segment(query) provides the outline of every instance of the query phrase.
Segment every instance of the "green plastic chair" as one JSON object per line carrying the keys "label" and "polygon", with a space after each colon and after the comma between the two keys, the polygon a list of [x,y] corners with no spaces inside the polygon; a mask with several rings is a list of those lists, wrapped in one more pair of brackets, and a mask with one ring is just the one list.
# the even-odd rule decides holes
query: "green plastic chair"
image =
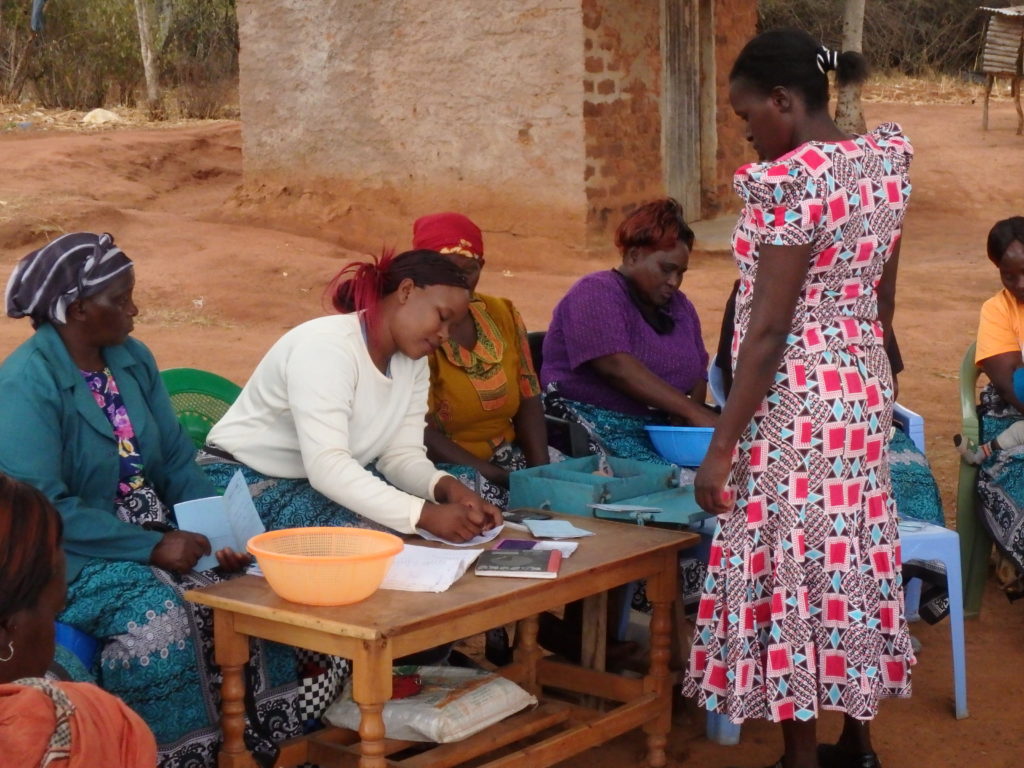
{"label": "green plastic chair", "polygon": [[197,448],[202,447],[211,428],[224,414],[242,391],[238,385],[223,377],[211,372],[190,368],[174,368],[161,371],[161,376],[170,396],[171,401],[179,421]]}
{"label": "green plastic chair", "polygon": [[[992,545],[991,539],[979,520],[976,509],[978,503],[977,488],[978,467],[961,460],[959,472],[957,498],[957,528],[960,538],[964,596],[964,616],[977,616],[980,611]],[[977,444],[980,438],[980,426],[977,408],[976,388],[979,370],[975,363],[975,344],[971,343],[961,363],[959,379],[960,402],[962,415],[961,434],[965,439]]]}

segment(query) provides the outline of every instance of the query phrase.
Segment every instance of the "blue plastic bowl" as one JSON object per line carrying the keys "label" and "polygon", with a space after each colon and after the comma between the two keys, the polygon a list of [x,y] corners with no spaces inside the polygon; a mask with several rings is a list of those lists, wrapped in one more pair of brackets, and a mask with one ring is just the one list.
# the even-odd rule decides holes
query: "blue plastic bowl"
{"label": "blue plastic bowl", "polygon": [[664,426],[647,426],[646,428],[655,449],[664,459],[680,466],[689,467],[696,467],[700,465],[707,452],[714,430],[710,428]]}

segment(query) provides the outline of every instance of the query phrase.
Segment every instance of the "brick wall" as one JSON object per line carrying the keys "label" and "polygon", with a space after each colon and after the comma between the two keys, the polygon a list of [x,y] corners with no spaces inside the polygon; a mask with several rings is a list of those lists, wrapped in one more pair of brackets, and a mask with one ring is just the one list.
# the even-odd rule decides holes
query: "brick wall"
{"label": "brick wall", "polygon": [[739,210],[740,206],[739,200],[732,188],[733,172],[742,165],[757,158],[746,140],[741,122],[733,112],[729,102],[729,72],[742,47],[756,34],[757,4],[752,0],[716,0],[715,15],[717,106],[718,139],[717,144],[717,179],[713,188],[705,187],[704,206],[707,217],[721,213]]}
{"label": "brick wall", "polygon": [[584,53],[583,108],[586,165],[584,175],[587,206],[587,238],[589,247],[599,250],[606,248],[619,221],[639,203],[665,194],[662,165],[660,95],[662,78],[662,61],[660,49],[660,2],[637,3],[626,0],[583,0]]}

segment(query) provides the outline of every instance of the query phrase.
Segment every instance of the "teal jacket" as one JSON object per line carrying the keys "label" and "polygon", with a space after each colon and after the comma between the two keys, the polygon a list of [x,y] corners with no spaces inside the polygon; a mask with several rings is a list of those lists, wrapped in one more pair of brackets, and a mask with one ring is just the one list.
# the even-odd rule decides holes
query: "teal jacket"
{"label": "teal jacket", "polygon": [[[111,424],[101,411],[53,325],[44,324],[0,365],[0,471],[41,489],[55,505],[63,518],[69,584],[91,558],[145,562],[163,535],[117,519],[114,506],[120,470],[117,442]],[[146,478],[169,509],[181,501],[215,495],[215,490],[194,461],[195,448],[178,421],[150,350],[140,342],[130,338],[123,344],[103,349],[103,356],[115,379],[139,443]]]}

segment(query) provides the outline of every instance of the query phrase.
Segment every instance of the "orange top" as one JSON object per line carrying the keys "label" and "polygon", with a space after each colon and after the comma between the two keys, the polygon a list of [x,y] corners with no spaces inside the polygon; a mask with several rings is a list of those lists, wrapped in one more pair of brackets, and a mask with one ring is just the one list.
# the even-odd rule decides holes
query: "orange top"
{"label": "orange top", "polygon": [[531,358],[524,324],[512,303],[506,299],[476,294],[469,307],[478,332],[474,349],[463,348],[449,338],[429,359],[431,375],[428,422],[456,443],[480,459],[488,460],[501,442],[513,442],[515,437],[513,421],[522,400],[540,394],[539,381]]}
{"label": "orange top", "polygon": [[1024,307],[1006,290],[1004,289],[984,303],[981,310],[976,347],[975,362],[978,363],[990,357],[1009,352],[1021,353],[1024,348]]}
{"label": "orange top", "polygon": [[154,736],[141,718],[119,699],[92,684],[59,682],[33,678],[14,683],[0,684],[0,740],[5,754],[18,756],[18,765],[35,768],[49,759],[51,768],[96,768],[100,766],[117,766],[121,768],[156,768],[157,754]]}

